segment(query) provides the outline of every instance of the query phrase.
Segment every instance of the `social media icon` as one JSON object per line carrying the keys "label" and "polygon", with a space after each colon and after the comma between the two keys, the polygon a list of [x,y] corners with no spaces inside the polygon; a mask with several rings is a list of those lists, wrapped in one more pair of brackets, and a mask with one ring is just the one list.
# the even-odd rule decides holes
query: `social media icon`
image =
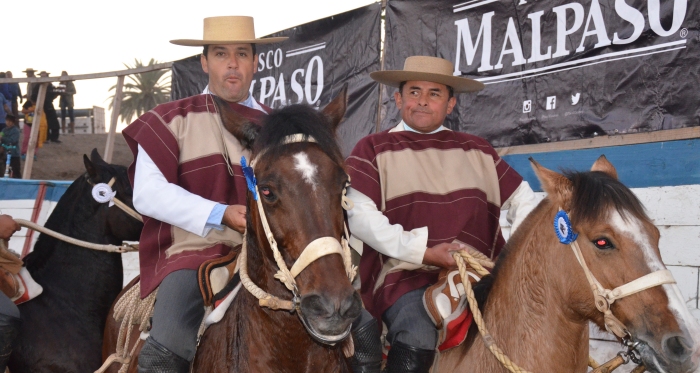
{"label": "social media icon", "polygon": [[573,105],[577,105],[580,99],[580,93],[577,93],[571,96],[571,104]]}
{"label": "social media icon", "polygon": [[523,113],[527,113],[531,112],[531,100],[525,100],[523,103]]}
{"label": "social media icon", "polygon": [[546,100],[546,110],[551,110],[556,109],[556,96],[548,96]]}

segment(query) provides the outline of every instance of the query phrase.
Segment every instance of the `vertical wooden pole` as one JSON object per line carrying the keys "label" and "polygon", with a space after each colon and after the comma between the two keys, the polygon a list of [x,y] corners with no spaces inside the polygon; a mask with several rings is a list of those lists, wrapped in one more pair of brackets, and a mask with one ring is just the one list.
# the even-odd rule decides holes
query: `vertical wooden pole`
{"label": "vertical wooden pole", "polygon": [[[33,165],[35,151],[37,143],[41,121],[41,116],[43,112],[43,107],[47,90],[48,83],[40,83],[34,115],[25,162],[23,173],[23,179],[30,179]],[[27,97],[31,96],[30,92]]]}
{"label": "vertical wooden pole", "polygon": [[109,132],[107,139],[105,150],[103,158],[107,163],[111,163],[113,154],[114,145],[116,129],[117,124],[119,116],[121,104],[123,97],[123,86],[125,77],[124,75],[120,75],[117,82],[114,99],[112,107],[111,120]]}

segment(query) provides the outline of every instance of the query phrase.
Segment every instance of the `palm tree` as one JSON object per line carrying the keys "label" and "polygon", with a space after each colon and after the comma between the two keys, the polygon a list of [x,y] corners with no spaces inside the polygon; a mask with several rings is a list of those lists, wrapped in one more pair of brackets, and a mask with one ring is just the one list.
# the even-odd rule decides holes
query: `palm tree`
{"label": "palm tree", "polygon": [[[148,72],[128,75],[129,82],[126,82],[123,87],[123,97],[120,109],[120,116],[125,122],[130,123],[135,116],[140,116],[153,108],[159,104],[170,100],[170,70],[165,69]],[[125,63],[126,68],[130,69],[153,65],[159,63],[152,58],[146,66],[140,60],[136,59],[133,67]],[[116,93],[111,97],[112,101],[108,107],[112,110],[114,100]],[[114,91],[117,85],[110,87],[110,91]]]}

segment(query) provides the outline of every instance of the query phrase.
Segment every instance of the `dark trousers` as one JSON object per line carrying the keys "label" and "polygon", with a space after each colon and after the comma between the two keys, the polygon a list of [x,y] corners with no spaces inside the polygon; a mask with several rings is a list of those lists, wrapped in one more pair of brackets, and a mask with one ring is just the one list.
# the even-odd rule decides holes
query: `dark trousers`
{"label": "dark trousers", "polygon": [[45,109],[46,116],[48,128],[48,137],[47,135],[49,141],[57,141],[59,137],[60,127],[60,123],[59,123],[56,110],[52,107],[49,109]]}
{"label": "dark trousers", "polygon": [[[10,164],[12,172],[11,177],[13,178],[20,179],[22,178],[21,173],[20,157],[18,156],[12,156],[10,160]],[[4,176],[4,171],[3,174]]]}
{"label": "dark trousers", "polygon": [[204,304],[197,280],[197,270],[184,269],[173,272],[165,277],[158,289],[152,321],[152,328],[149,336],[175,354],[186,360],[191,362],[195,356],[198,331],[204,316]]}
{"label": "dark trousers", "polygon": [[66,113],[68,113],[68,117],[70,118],[70,122],[75,122],[73,106],[61,105],[61,121],[65,123]]}

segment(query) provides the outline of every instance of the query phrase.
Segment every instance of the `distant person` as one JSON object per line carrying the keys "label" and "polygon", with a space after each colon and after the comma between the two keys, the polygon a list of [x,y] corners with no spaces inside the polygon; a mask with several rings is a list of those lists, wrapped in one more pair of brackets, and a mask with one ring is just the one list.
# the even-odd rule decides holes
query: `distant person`
{"label": "distant person", "polygon": [[[44,142],[46,141],[47,133],[47,125],[45,115],[42,111],[40,121],[34,120],[35,104],[31,99],[27,99],[23,105],[22,114],[24,114],[25,124],[22,132],[23,136],[21,147],[21,157],[24,159],[28,150],[28,146],[33,123],[38,122],[40,126],[35,152],[42,147]],[[36,154],[34,158],[36,161]]]}
{"label": "distant person", "polygon": [[21,179],[19,146],[20,132],[17,126],[17,119],[13,114],[9,114],[5,117],[6,125],[0,133],[0,142],[10,156],[11,177]]}
{"label": "distant person", "polygon": [[[28,82],[26,86],[26,93],[24,97],[26,100],[30,99],[33,93],[33,84],[35,83],[29,82]],[[22,72],[26,73],[26,78],[32,78],[36,77],[34,73],[37,71],[32,68],[28,68]]]}
{"label": "distant person", "polygon": [[[66,133],[66,126],[65,122],[66,116],[66,110],[70,119],[69,128],[69,133],[74,133],[74,124],[75,120],[74,115],[74,101],[73,97],[76,93],[76,89],[73,81],[63,81],[59,83],[62,87],[62,91],[60,94],[61,125],[63,133]],[[67,71],[62,71],[61,76],[68,76]]]}
{"label": "distant person", "polygon": [[[23,99],[22,96],[22,92],[19,83],[7,83],[9,86],[9,90],[11,97],[10,97],[12,113],[15,117],[19,117],[19,113],[18,108]],[[13,75],[11,71],[6,71],[6,77],[12,79]]]}
{"label": "distant person", "polygon": [[[58,93],[55,91],[55,87],[49,83],[47,87],[43,108],[45,113],[48,126],[48,142],[61,143],[59,139],[60,125],[58,119],[57,113],[53,105],[53,101],[58,97]],[[33,87],[32,100],[37,103],[40,84]],[[45,71],[40,71],[39,77],[47,77],[51,74]]]}
{"label": "distant person", "polygon": [[2,130],[5,126],[5,118],[7,114],[11,113],[10,105],[11,105],[8,99],[2,94],[0,94],[0,130]]}
{"label": "distant person", "polygon": [[[0,94],[2,95],[9,101],[11,97],[9,86],[9,83],[0,83]],[[0,79],[5,78],[6,78],[6,73],[4,72],[0,72]]]}

